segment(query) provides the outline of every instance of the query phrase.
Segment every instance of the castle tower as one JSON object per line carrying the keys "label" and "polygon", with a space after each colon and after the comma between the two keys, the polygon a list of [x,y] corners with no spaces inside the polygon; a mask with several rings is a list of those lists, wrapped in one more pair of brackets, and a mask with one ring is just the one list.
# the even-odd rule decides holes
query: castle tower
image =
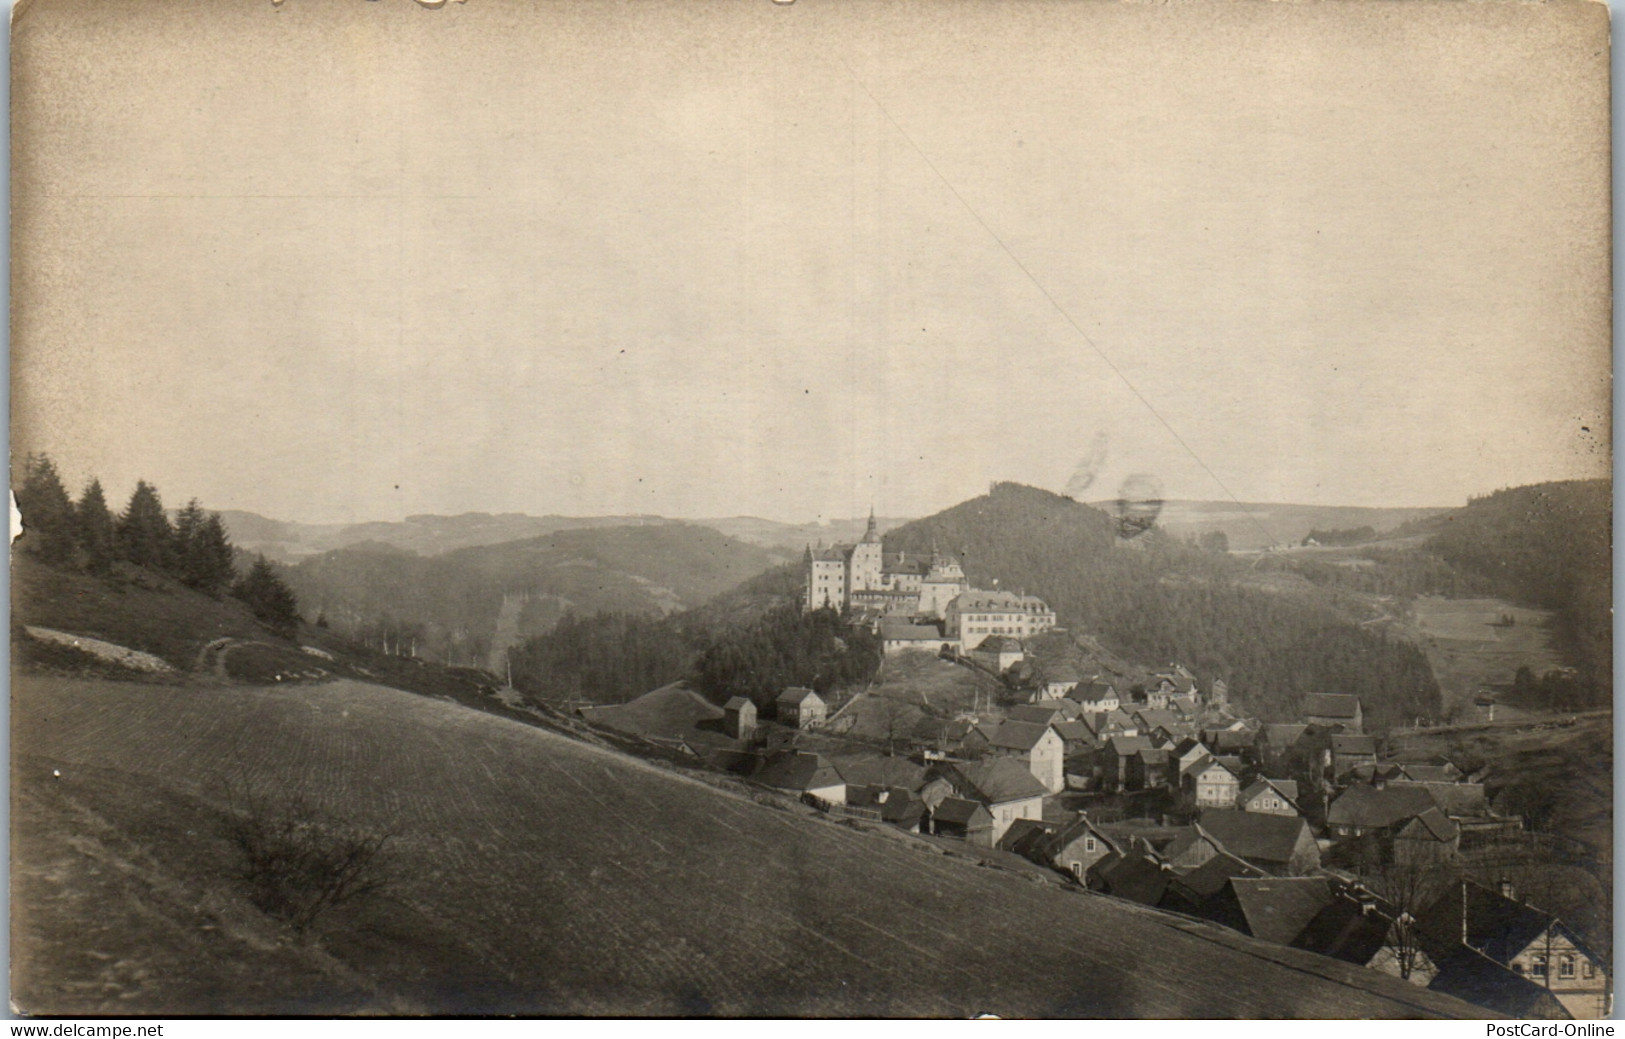
{"label": "castle tower", "polygon": [[853,591],[877,590],[883,587],[883,548],[872,506],[866,532],[860,542],[853,547],[851,551],[848,596]]}

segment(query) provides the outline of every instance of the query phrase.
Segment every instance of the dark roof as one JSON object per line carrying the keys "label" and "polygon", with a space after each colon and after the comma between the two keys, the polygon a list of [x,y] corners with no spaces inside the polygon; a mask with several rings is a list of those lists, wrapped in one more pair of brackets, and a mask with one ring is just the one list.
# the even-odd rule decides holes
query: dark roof
{"label": "dark roof", "polygon": [[1290,723],[1273,723],[1264,725],[1261,730],[1263,742],[1276,749],[1289,749],[1303,736],[1308,727],[1304,724]]}
{"label": "dark roof", "polygon": [[1257,741],[1257,732],[1245,730],[1238,731],[1226,729],[1208,733],[1206,744],[1214,750],[1220,752],[1253,748]]}
{"label": "dark roof", "polygon": [[1263,872],[1250,864],[1230,854],[1220,852],[1199,866],[1179,874],[1172,883],[1183,890],[1193,902],[1200,902],[1220,892],[1234,878],[1263,877]]}
{"label": "dark roof", "polygon": [[724,711],[740,711],[746,708],[754,709],[754,705],[752,701],[742,696],[733,696],[724,705]]}
{"label": "dark roof", "polygon": [[1128,736],[1116,735],[1109,738],[1107,743],[1119,757],[1133,756],[1144,750],[1154,750],[1155,746],[1147,736]]}
{"label": "dark roof", "polygon": [[993,821],[991,815],[983,805],[978,802],[954,797],[944,798],[933,814],[934,820],[962,826],[966,828],[987,827],[991,828]]}
{"label": "dark roof", "polygon": [[1241,812],[1233,809],[1205,810],[1198,821],[1199,828],[1230,853],[1248,861],[1281,864],[1289,863],[1300,838],[1308,826],[1300,817]]}
{"label": "dark roof", "polygon": [[1000,635],[994,635],[986,638],[979,644],[974,652],[1000,653],[1009,652],[1023,652],[1023,646],[1019,639],[1012,637]]}
{"label": "dark roof", "polygon": [[847,787],[846,804],[879,810],[883,821],[908,825],[918,822],[925,812],[925,805],[916,794],[906,788],[874,785],[851,785]]}
{"label": "dark roof", "polygon": [[822,756],[814,753],[795,751],[788,751],[771,757],[761,772],[755,777],[758,782],[776,789],[804,792],[810,790],[845,785],[840,776]]}
{"label": "dark roof", "polygon": [[1155,905],[1160,901],[1173,877],[1173,873],[1142,854],[1121,855],[1116,852],[1110,852],[1089,869],[1090,887],[1115,896],[1148,905]]}
{"label": "dark roof", "polygon": [[1348,787],[1331,802],[1327,816],[1327,824],[1334,827],[1352,826],[1364,829],[1376,829],[1395,827],[1437,805],[1426,788],[1410,784],[1390,784],[1381,789],[1367,784],[1355,784]]}
{"label": "dark roof", "polygon": [[1393,923],[1392,908],[1368,895],[1364,900],[1344,891],[1338,894],[1315,915],[1291,943],[1292,947],[1305,949],[1362,966],[1368,963],[1384,946]]}
{"label": "dark roof", "polygon": [[1063,740],[1067,742],[1084,741],[1093,743],[1094,739],[1094,733],[1083,721],[1064,721],[1055,723],[1051,726]]}
{"label": "dark roof", "polygon": [[924,768],[904,758],[871,754],[831,756],[829,762],[847,783],[875,786],[898,787],[918,791],[924,784],[927,772]]}
{"label": "dark roof", "polygon": [[1273,790],[1294,806],[1298,796],[1298,783],[1294,780],[1283,780],[1260,777],[1244,790],[1240,796],[1243,803],[1249,802],[1267,790]]}
{"label": "dark roof", "polygon": [[1021,705],[1013,707],[1007,712],[1007,718],[1012,721],[1026,722],[1044,725],[1051,724],[1058,718],[1065,717],[1065,712],[1058,707],[1050,706],[1042,703]]}
{"label": "dark roof", "polygon": [[1556,926],[1588,956],[1596,959],[1554,916],[1523,903],[1507,898],[1499,893],[1469,880],[1460,880],[1418,916],[1418,926],[1423,933],[1440,941],[1459,940],[1463,930],[1463,913],[1466,917],[1466,942],[1499,963],[1508,963],[1551,927]]}
{"label": "dark roof", "polygon": [[1235,778],[1239,778],[1238,770],[1234,765],[1224,760],[1203,755],[1204,756],[1191,763],[1184,771],[1186,775],[1199,776],[1214,767],[1220,768]]}
{"label": "dark roof", "polygon": [[1014,750],[1029,751],[1035,747],[1049,729],[1049,725],[1015,720],[1007,720],[991,733],[989,741],[992,746]]}
{"label": "dark roof", "polygon": [[1183,723],[1183,719],[1173,711],[1147,708],[1135,710],[1134,714],[1147,729],[1161,726],[1167,728],[1178,726]]}
{"label": "dark roof", "polygon": [[1290,944],[1335,896],[1330,884],[1325,878],[1271,878],[1251,879],[1237,877],[1231,884],[1246,922],[1248,933],[1264,940],[1281,944]]}
{"label": "dark roof", "polygon": [[1043,843],[1058,828],[1057,824],[1046,822],[1042,820],[1017,819],[1007,830],[997,843],[997,847],[1010,851],[1036,861],[1034,853],[1040,851]]}
{"label": "dark roof", "polygon": [[944,637],[940,629],[934,625],[924,625],[916,624],[904,618],[894,617],[883,617],[881,621],[881,636],[883,640],[911,640],[928,641],[933,640],[942,641]]}
{"label": "dark roof", "polygon": [[1334,719],[1353,719],[1361,706],[1358,697],[1346,694],[1312,693],[1305,697],[1302,710],[1305,717],[1313,716]]}
{"label": "dark roof", "polygon": [[1485,787],[1481,783],[1439,782],[1413,783],[1396,781],[1389,784],[1389,788],[1419,788],[1425,790],[1444,813],[1453,818],[1485,818],[1493,816],[1486,795]]}
{"label": "dark roof", "polygon": [[1036,797],[1047,796],[1048,790],[1033,775],[1029,769],[1011,757],[991,757],[972,764],[955,766],[955,769],[969,787],[969,791],[988,804],[996,804]]}
{"label": "dark roof", "polygon": [[810,698],[817,698],[823,700],[812,689],[803,687],[789,687],[776,698],[776,703],[783,704],[798,705]]}
{"label": "dark roof", "polygon": [[1409,840],[1432,840],[1442,842],[1451,842],[1459,836],[1460,826],[1437,808],[1430,808],[1413,819],[1400,830],[1397,836]]}
{"label": "dark roof", "polygon": [[1375,737],[1363,735],[1338,733],[1330,737],[1331,748],[1335,754],[1351,755],[1355,754],[1375,756],[1377,750]]}
{"label": "dark roof", "polygon": [[1565,1019],[1570,1016],[1552,993],[1543,986],[1480,953],[1458,943],[1445,949],[1426,949],[1437,971],[1427,987],[1513,1018]]}
{"label": "dark roof", "polygon": [[1118,695],[1114,688],[1109,684],[1097,682],[1081,683],[1071,691],[1071,697],[1081,703],[1089,703],[1098,702],[1104,699],[1119,699]]}

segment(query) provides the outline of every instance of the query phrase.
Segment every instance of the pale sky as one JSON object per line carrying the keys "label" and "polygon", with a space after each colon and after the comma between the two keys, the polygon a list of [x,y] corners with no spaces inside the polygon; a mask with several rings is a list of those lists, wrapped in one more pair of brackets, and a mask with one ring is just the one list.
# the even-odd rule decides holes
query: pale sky
{"label": "pale sky", "polygon": [[317,523],[471,511],[781,518],[926,515],[1011,479],[1059,490],[1092,451],[1100,473],[1082,498],[1110,498],[1131,474],[1154,475],[1168,497],[1380,506],[1449,505],[1500,486],[1609,473],[1607,9],[1593,3],[1185,3],[652,0],[637,3],[470,0],[431,10],[409,0],[34,2],[14,27],[14,448],[49,450],[75,490],[92,473],[120,500],[144,476],[167,498]]}

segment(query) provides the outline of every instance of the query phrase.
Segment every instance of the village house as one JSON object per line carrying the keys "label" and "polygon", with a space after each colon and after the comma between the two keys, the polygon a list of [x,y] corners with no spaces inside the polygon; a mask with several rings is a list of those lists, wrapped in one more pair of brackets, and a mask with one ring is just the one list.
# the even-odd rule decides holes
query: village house
{"label": "village house", "polygon": [[908,833],[919,833],[926,817],[926,806],[916,793],[904,787],[891,787],[880,785],[853,785],[849,783],[846,788],[846,804],[848,808],[869,812],[871,817],[899,828]]}
{"label": "village house", "polygon": [[1086,881],[1088,870],[1107,855],[1120,850],[1115,842],[1085,816],[1080,816],[1044,839],[1038,846],[1041,851],[1043,863],[1068,872],[1081,883]]}
{"label": "village house", "polygon": [[1237,806],[1243,811],[1299,817],[1302,813],[1297,806],[1298,786],[1296,781],[1260,777],[1238,796]]}
{"label": "village house", "polygon": [[1549,990],[1575,1019],[1606,1017],[1611,1012],[1610,989],[1606,965],[1558,918],[1518,900],[1511,885],[1503,883],[1499,891],[1463,878],[1417,916],[1419,931],[1440,941],[1455,939]]}
{"label": "village house", "polygon": [[1367,835],[1394,836],[1407,822],[1438,806],[1426,788],[1410,784],[1389,784],[1380,782],[1370,784],[1357,783],[1347,787],[1330,803],[1327,814],[1327,830],[1338,838],[1358,837]]}
{"label": "village house", "polygon": [[879,620],[883,654],[890,655],[912,650],[939,654],[944,647],[958,649],[957,641],[946,638],[937,623],[917,623],[900,616],[887,616]]}
{"label": "village house", "polygon": [[846,783],[828,761],[816,753],[788,750],[770,756],[760,772],[753,777],[759,784],[782,792],[808,797],[832,804],[845,804]]}
{"label": "village house", "polygon": [[747,698],[735,695],[724,704],[724,728],[727,735],[736,740],[748,740],[754,735],[757,725],[757,714],[755,704]]}
{"label": "village house", "polygon": [[1214,758],[1199,759],[1182,772],[1180,784],[1183,792],[1193,795],[1195,805],[1200,808],[1230,808],[1235,806],[1240,790],[1240,778],[1233,770]]}
{"label": "village house", "polygon": [[993,817],[985,805],[975,800],[955,797],[948,797],[941,800],[928,815],[931,834],[961,839],[980,846],[991,847],[995,842]]}
{"label": "village house", "polygon": [[1083,680],[1082,670],[1075,665],[1064,661],[1043,661],[1036,667],[1036,681],[1043,697],[1051,699],[1069,696]]}
{"label": "village house", "polygon": [[774,701],[779,723],[793,728],[810,729],[821,726],[826,719],[827,706],[823,698],[811,689],[803,687],[789,687]]}
{"label": "village house", "polygon": [[1171,880],[1159,905],[1163,909],[1211,919],[1215,904],[1222,902],[1232,880],[1239,878],[1253,878],[1265,876],[1263,871],[1230,854],[1219,851],[1197,867],[1186,869],[1174,868],[1175,877]]}
{"label": "village house", "polygon": [[997,635],[984,639],[971,653],[972,658],[1000,675],[1024,660],[1025,654],[1021,641],[1013,636]]}
{"label": "village house", "polygon": [[1302,709],[1302,717],[1307,724],[1328,728],[1340,725],[1345,733],[1363,734],[1363,715],[1360,700],[1356,696],[1345,694],[1313,693],[1306,695]]}
{"label": "village house", "polygon": [[1320,868],[1320,851],[1310,827],[1302,818],[1242,812],[1233,808],[1203,811],[1197,824],[1199,830],[1218,843],[1220,848],[1275,876],[1303,876]]}
{"label": "village house", "polygon": [[1064,769],[1065,743],[1050,725],[1016,720],[1007,720],[991,733],[988,745],[991,753],[1006,756],[1020,761],[1045,788],[1048,793],[1057,793],[1064,788]]}
{"label": "village house", "polygon": [[1331,771],[1334,779],[1340,779],[1361,766],[1375,764],[1378,756],[1376,738],[1364,735],[1336,733],[1330,736]]}
{"label": "village house", "polygon": [[1429,808],[1402,826],[1393,837],[1390,854],[1394,863],[1400,866],[1428,866],[1437,865],[1454,859],[1459,852],[1461,827],[1438,808]]}
{"label": "village house", "polygon": [[1091,713],[1109,713],[1118,711],[1123,703],[1113,684],[1091,681],[1086,683],[1081,683],[1071,691],[1070,697],[1079,702],[1084,711]]}
{"label": "village house", "polygon": [[1136,791],[1145,789],[1145,773],[1142,752],[1155,752],[1155,747],[1148,737],[1114,735],[1106,740],[1101,764],[1104,772],[1103,779],[1107,791]]}
{"label": "village house", "polygon": [[[937,774],[958,797],[974,800],[986,807],[992,819],[991,843],[996,843],[1017,819],[1042,819],[1043,800],[1050,792],[1018,761],[1008,757],[992,756],[973,763],[959,763],[941,767]],[[926,792],[931,792],[931,784],[927,784]]]}

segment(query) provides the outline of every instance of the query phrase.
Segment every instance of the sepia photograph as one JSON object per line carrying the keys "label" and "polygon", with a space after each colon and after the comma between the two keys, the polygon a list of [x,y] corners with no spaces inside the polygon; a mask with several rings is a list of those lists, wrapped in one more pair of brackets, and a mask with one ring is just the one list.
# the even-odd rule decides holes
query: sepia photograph
{"label": "sepia photograph", "polygon": [[1591,0],[117,0],[19,0],[11,12],[10,1008],[17,1017],[177,1018],[1599,1019],[1613,1014],[1612,283],[1609,7]]}

